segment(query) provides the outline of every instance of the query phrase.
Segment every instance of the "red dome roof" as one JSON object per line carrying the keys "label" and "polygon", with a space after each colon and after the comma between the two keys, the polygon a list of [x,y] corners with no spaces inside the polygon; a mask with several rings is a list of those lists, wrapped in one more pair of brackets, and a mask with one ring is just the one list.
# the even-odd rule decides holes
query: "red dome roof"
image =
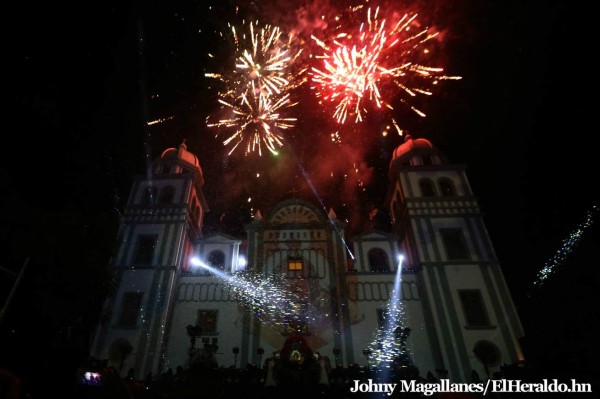
{"label": "red dome roof", "polygon": [[408,154],[414,151],[427,150],[432,150],[433,146],[429,140],[421,138],[414,139],[409,135],[405,135],[405,142],[398,146],[394,151],[392,160],[403,157]]}
{"label": "red dome roof", "polygon": [[174,160],[183,161],[195,167],[200,168],[200,164],[198,158],[192,153],[188,151],[184,143],[183,143],[177,148],[169,148],[162,152],[161,158],[165,160]]}
{"label": "red dome roof", "polygon": [[190,169],[194,171],[199,175],[201,180],[203,181],[203,173],[198,158],[191,152],[187,151],[187,147],[183,141],[178,148],[169,148],[163,151],[160,158],[155,161],[155,168],[160,168],[156,170],[158,171],[162,170],[160,165],[179,165],[187,169]]}

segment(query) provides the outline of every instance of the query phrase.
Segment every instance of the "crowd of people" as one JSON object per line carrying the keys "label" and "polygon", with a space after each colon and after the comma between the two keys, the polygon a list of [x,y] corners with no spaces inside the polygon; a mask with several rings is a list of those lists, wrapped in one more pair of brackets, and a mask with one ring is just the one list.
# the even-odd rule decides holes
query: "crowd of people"
{"label": "crowd of people", "polygon": [[[266,359],[262,365],[248,364],[244,367],[220,367],[215,364],[197,361],[192,363],[189,367],[178,366],[175,370],[170,369],[158,375],[149,374],[142,379],[134,379],[135,372],[131,368],[125,377],[120,377],[116,369],[109,367],[101,370],[101,381],[97,384],[80,384],[78,389],[79,397],[93,399],[109,398],[120,399],[168,399],[209,398],[213,399],[244,398],[294,398],[299,397],[318,398],[347,398],[354,380],[382,379],[381,370],[367,368],[358,364],[345,367],[339,365],[332,367],[330,359],[317,353],[310,357],[296,361],[282,360],[278,353]],[[385,378],[418,378],[418,371],[413,367],[387,371]],[[352,394],[353,398],[360,396]]]}

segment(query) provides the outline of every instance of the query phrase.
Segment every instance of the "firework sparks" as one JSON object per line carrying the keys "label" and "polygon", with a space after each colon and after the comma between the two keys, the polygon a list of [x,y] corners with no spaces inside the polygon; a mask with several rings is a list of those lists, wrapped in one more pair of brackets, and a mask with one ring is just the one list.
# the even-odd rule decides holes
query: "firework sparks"
{"label": "firework sparks", "polygon": [[227,282],[231,290],[240,304],[254,313],[263,325],[268,325],[278,330],[285,329],[290,323],[299,324],[308,323],[310,319],[309,315],[302,312],[294,305],[298,304],[300,299],[304,299],[302,293],[287,286],[284,279],[280,276],[274,275],[267,276],[259,275],[245,274]]}
{"label": "firework sparks", "polygon": [[220,99],[219,103],[230,110],[231,117],[222,119],[215,123],[206,123],[210,127],[222,127],[235,129],[234,133],[224,140],[224,145],[232,145],[229,155],[242,143],[246,143],[245,154],[256,151],[261,156],[263,144],[270,152],[277,154],[277,148],[283,146],[283,138],[280,133],[282,129],[287,129],[293,127],[296,119],[281,117],[278,111],[294,105],[289,102],[289,94],[284,95],[273,102],[269,96],[261,92],[249,94],[244,93],[233,103]]}
{"label": "firework sparks", "polygon": [[[399,100],[423,118],[426,114],[413,105],[410,99],[418,95],[431,95],[430,85],[436,85],[440,80],[461,79],[459,76],[444,76],[442,68],[423,65],[419,60],[429,52],[425,45],[439,34],[430,32],[429,28],[421,29],[416,20],[417,14],[406,14],[389,29],[387,20],[379,18],[379,7],[374,10],[368,7],[366,19],[357,29],[336,33],[331,41],[321,40],[314,36],[311,37],[324,52],[318,58],[322,59],[322,67],[313,67],[309,73],[312,77],[311,87],[322,101],[335,104],[333,118],[343,124],[349,116],[353,116],[355,122],[361,122],[369,104],[374,105],[376,109],[386,108],[393,109],[391,103],[382,93],[383,87],[391,84],[404,94]],[[363,7],[351,8],[352,13],[362,11]]]}
{"label": "firework sparks", "polygon": [[403,326],[406,321],[405,307],[402,301],[402,264],[405,257],[399,256],[396,279],[394,283],[394,288],[388,301],[387,306],[382,315],[384,322],[375,332],[374,338],[370,344],[366,354],[378,365],[387,367],[395,362],[399,362],[405,365],[409,360],[409,352],[406,346],[406,341],[410,333],[410,328]]}
{"label": "firework sparks", "polygon": [[165,122],[171,120],[175,118],[175,115],[164,118],[160,118],[152,121],[146,122],[147,126],[150,126],[164,123]]}
{"label": "firework sparks", "polygon": [[328,322],[327,316],[323,314],[323,309],[314,304],[310,305],[311,300],[310,293],[281,274],[265,274],[248,272],[228,274],[205,264],[196,259],[195,264],[202,267],[219,279],[239,305],[252,312],[263,325],[268,326],[278,331],[283,331],[299,333],[308,325],[318,329]]}
{"label": "firework sparks", "polygon": [[406,341],[410,333],[411,329],[402,325],[404,318],[404,308],[402,303],[393,303],[388,305],[386,311],[387,325],[383,327],[378,328],[372,341],[369,346],[369,355],[371,360],[380,366],[385,365],[389,365],[399,361],[406,363],[409,359],[409,351],[406,346]]}
{"label": "firework sparks", "polygon": [[547,279],[557,270],[555,269],[565,262],[568,256],[575,248],[581,240],[586,230],[592,225],[595,216],[599,209],[597,205],[593,205],[586,213],[585,220],[574,228],[562,242],[561,246],[553,256],[546,262],[541,270],[537,274],[536,279],[534,282],[534,287],[541,287],[546,279]]}
{"label": "firework sparks", "polygon": [[283,145],[282,129],[289,129],[295,125],[296,119],[284,116],[285,112],[297,104],[290,99],[290,91],[302,83],[303,70],[293,72],[292,64],[302,51],[293,53],[289,42],[285,41],[282,31],[277,27],[267,25],[261,28],[257,22],[250,22],[247,33],[239,34],[235,26],[231,26],[232,37],[235,45],[235,61],[233,69],[227,74],[208,73],[204,76],[221,80],[226,88],[219,94],[221,110],[229,115],[214,122],[206,121],[209,127],[223,128],[228,132],[234,131],[223,143],[232,146],[229,154],[245,142],[245,155],[251,152],[256,152],[261,156],[263,146],[272,153],[276,153],[277,148]]}

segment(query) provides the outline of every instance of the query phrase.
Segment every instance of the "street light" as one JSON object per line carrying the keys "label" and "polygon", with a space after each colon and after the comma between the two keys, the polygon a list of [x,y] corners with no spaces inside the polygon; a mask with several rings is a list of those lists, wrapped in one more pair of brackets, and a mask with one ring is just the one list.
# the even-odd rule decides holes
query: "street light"
{"label": "street light", "polygon": [[340,353],[340,349],[338,348],[333,348],[333,352],[335,360],[336,366],[339,364],[339,360],[338,357]]}
{"label": "street light", "polygon": [[367,368],[371,368],[369,366],[369,359],[372,352],[370,349],[364,349],[363,351],[363,355],[365,355],[367,360]]}
{"label": "street light", "polygon": [[258,365],[259,368],[262,368],[262,357],[264,353],[264,349],[262,347],[258,347],[260,348],[257,348],[257,352],[259,356],[259,360]]}
{"label": "street light", "polygon": [[239,353],[240,349],[237,346],[233,348],[232,351],[234,355],[234,368],[237,368],[237,357]]}
{"label": "street light", "polygon": [[187,333],[190,338],[189,359],[189,366],[191,369],[192,363],[192,359],[197,350],[195,346],[196,341],[196,337],[201,336],[202,334],[202,329],[200,325],[193,326],[189,324],[186,328]]}

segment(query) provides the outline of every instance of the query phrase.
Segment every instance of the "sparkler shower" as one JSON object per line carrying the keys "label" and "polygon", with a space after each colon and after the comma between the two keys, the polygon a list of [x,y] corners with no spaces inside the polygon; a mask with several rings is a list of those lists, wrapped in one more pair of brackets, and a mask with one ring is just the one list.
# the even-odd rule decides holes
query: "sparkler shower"
{"label": "sparkler shower", "polygon": [[[225,273],[206,264],[195,258],[191,262],[197,267],[201,267],[209,272],[223,284],[223,288],[229,291],[239,304],[256,315],[260,323],[280,331],[292,329],[292,333],[300,333],[303,326],[309,324],[314,327],[320,326],[325,327],[328,323],[329,318],[326,314],[322,313],[322,309],[314,304],[306,290],[290,283],[282,273],[265,275],[258,273],[246,272],[231,274]],[[404,364],[410,363],[410,357],[405,343],[411,331],[406,325],[404,305],[402,301],[402,264],[403,258],[400,254],[398,262],[397,271],[392,292],[382,316],[385,320],[382,326],[375,331],[368,349],[370,360],[379,366],[388,368],[397,362]]]}
{"label": "sparkler shower", "polygon": [[392,293],[383,314],[384,322],[382,326],[376,330],[374,337],[369,346],[369,357],[374,363],[385,367],[389,367],[396,362],[406,363],[409,359],[408,352],[405,344],[411,329],[405,326],[406,320],[404,306],[402,302],[402,268],[403,256],[400,254]]}
{"label": "sparkler shower", "polygon": [[309,322],[312,326],[323,326],[329,322],[327,315],[322,313],[322,309],[317,306],[310,306],[311,300],[309,293],[301,287],[295,286],[282,274],[273,273],[268,275],[254,272],[244,272],[232,274],[225,273],[194,258],[192,262],[196,267],[201,267],[209,272],[223,284],[223,288],[229,292],[239,305],[252,312],[258,319],[262,325],[271,327],[279,331],[287,330],[297,334]]}

